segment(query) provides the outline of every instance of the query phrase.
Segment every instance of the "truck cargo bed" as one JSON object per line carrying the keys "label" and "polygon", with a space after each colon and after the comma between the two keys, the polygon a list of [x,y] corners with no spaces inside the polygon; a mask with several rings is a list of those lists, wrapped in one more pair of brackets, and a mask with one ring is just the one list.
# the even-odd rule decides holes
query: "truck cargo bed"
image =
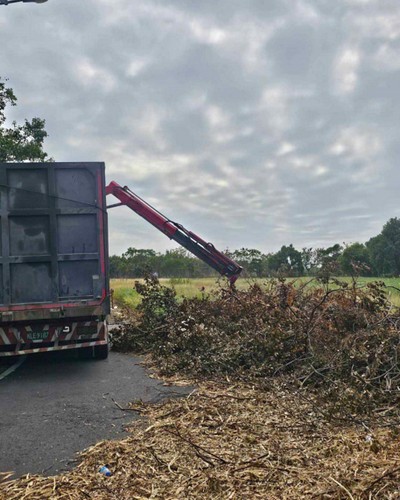
{"label": "truck cargo bed", "polygon": [[107,221],[105,195],[105,175],[103,163],[1,163],[0,168],[0,323],[35,320],[105,316],[109,311],[109,297],[107,263]]}

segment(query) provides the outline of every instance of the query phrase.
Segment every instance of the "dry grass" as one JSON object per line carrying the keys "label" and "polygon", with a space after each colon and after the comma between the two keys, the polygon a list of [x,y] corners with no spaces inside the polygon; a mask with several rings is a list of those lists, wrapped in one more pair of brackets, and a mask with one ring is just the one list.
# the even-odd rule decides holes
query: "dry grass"
{"label": "dry grass", "polygon": [[[131,407],[146,416],[146,422],[135,422],[129,437],[121,441],[102,442],[82,453],[82,464],[69,473],[54,477],[28,476],[19,480],[0,485],[0,500],[86,499],[110,500],[155,499],[285,499],[308,498],[333,499],[399,499],[400,461],[399,436],[388,429],[375,428],[328,422],[323,415],[323,409],[315,403],[312,396],[304,397],[289,390],[277,380],[270,385],[262,391],[249,385],[222,384],[202,384],[190,397],[153,406],[137,403]],[[109,478],[99,475],[98,468],[106,462],[114,475]]]}

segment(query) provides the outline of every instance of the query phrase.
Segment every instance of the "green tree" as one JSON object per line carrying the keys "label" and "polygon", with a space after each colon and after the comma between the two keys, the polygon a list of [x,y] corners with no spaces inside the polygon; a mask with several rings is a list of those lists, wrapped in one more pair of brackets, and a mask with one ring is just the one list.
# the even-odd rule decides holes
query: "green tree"
{"label": "green tree", "polygon": [[282,246],[280,250],[274,254],[271,254],[268,258],[268,269],[274,273],[280,272],[286,275],[291,276],[300,276],[304,274],[304,269],[302,261],[302,253],[296,250],[291,243],[289,246]]}
{"label": "green tree", "polygon": [[121,256],[126,259],[126,264],[128,272],[131,277],[140,277],[144,276],[148,272],[152,272],[157,271],[156,266],[156,259],[157,255],[155,251],[151,249],[137,249],[129,246],[128,250]]}
{"label": "green tree", "polygon": [[175,249],[166,251],[161,261],[160,266],[160,275],[164,277],[169,277],[188,278],[193,276],[194,270],[194,261],[195,259],[191,257],[187,250],[183,248],[179,248]]}
{"label": "green tree", "polygon": [[370,257],[370,259],[376,273],[380,276],[386,275],[395,276],[400,276],[400,218],[392,218],[384,225],[380,234],[370,239],[366,244]]}
{"label": "green tree", "polygon": [[342,272],[346,275],[358,274],[362,276],[367,276],[372,274],[371,269],[370,256],[367,247],[363,244],[357,242],[347,246],[346,247],[339,258],[339,261]]}
{"label": "green tree", "polygon": [[125,260],[123,257],[115,255],[111,255],[109,258],[109,273],[111,278],[122,278],[126,277],[126,270],[124,266]]}
{"label": "green tree", "polygon": [[339,244],[335,244],[327,248],[318,248],[316,251],[316,259],[318,267],[334,266],[337,262],[344,248]]}
{"label": "green tree", "polygon": [[7,106],[16,106],[17,99],[12,89],[6,86],[6,83],[0,79],[0,162],[48,161],[52,161],[44,151],[43,146],[44,139],[48,136],[45,130],[45,120],[38,118],[34,118],[30,121],[26,120],[23,125],[18,125],[14,120],[10,127],[6,127],[6,110]]}
{"label": "green tree", "polygon": [[245,269],[249,275],[259,277],[261,277],[263,273],[263,254],[259,250],[246,248],[241,248],[240,250],[236,250],[228,255]]}
{"label": "green tree", "polygon": [[301,257],[304,270],[306,274],[311,275],[313,272],[318,266],[318,255],[317,250],[316,250],[311,247],[304,247],[301,251]]}

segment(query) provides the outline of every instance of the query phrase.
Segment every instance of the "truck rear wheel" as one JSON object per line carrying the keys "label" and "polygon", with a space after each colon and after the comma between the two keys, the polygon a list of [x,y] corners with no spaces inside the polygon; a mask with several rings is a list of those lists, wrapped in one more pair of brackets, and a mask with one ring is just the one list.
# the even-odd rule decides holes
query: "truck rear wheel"
{"label": "truck rear wheel", "polygon": [[107,345],[98,345],[93,347],[93,358],[96,359],[100,360],[104,360],[108,358],[109,348],[109,344],[105,344]]}

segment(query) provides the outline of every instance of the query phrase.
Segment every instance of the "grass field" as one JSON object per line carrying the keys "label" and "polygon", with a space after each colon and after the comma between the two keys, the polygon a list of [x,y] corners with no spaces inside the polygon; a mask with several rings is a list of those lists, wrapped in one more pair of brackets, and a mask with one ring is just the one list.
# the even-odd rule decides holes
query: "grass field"
{"label": "grass field", "polygon": [[[201,297],[204,292],[209,293],[225,283],[215,278],[173,278],[171,279],[160,279],[161,284],[175,288],[178,297],[185,297],[189,298],[196,297]],[[114,291],[114,303],[120,306],[136,307],[140,302],[140,295],[134,290],[135,279],[111,279],[111,287]],[[358,282],[360,285],[375,281],[383,281],[388,288],[388,292],[391,302],[396,306],[400,306],[400,278],[359,278]],[[261,284],[266,283],[269,279],[249,279],[241,278],[235,283],[239,289],[245,289],[252,283],[257,282]],[[302,282],[311,278],[298,278],[297,281]],[[345,281],[351,281],[351,278],[339,278]]]}

